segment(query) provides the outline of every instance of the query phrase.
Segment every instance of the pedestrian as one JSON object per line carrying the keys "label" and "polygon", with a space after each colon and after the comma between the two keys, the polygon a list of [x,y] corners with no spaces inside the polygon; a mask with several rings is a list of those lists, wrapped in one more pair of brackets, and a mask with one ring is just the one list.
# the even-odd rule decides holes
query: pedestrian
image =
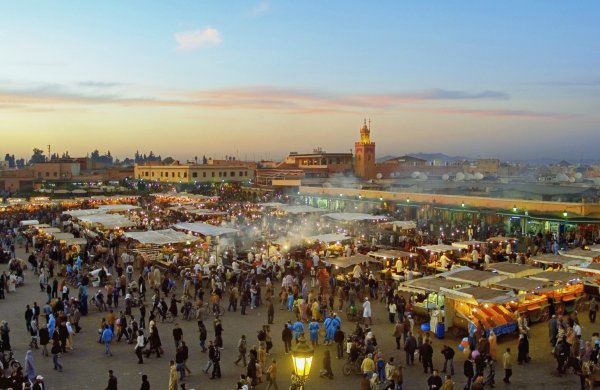
{"label": "pedestrian", "polygon": [[43,383],[44,377],[40,375],[39,375],[38,374],[32,385],[31,390],[46,390],[44,381]]}
{"label": "pedestrian", "polygon": [[517,361],[519,365],[520,365],[529,361],[528,357],[529,351],[529,345],[528,338],[527,334],[523,333],[522,332],[519,336],[518,347],[518,352]]}
{"label": "pedestrian", "polygon": [[181,341],[181,343],[180,347],[182,352],[183,358],[183,367],[188,376],[189,375],[191,374],[191,370],[189,369],[187,365],[187,361],[189,357],[189,349],[184,341]]}
{"label": "pedestrian", "polygon": [[467,379],[467,383],[464,388],[464,390],[469,390],[471,387],[472,382],[475,374],[474,370],[474,366],[470,353],[469,356],[465,361],[463,365],[463,372],[465,376]]}
{"label": "pedestrian", "polygon": [[445,380],[442,386],[441,390],[454,390],[454,383],[451,375],[446,375],[445,378]]}
{"label": "pedestrian", "polygon": [[329,349],[324,351],[323,364],[323,368],[320,372],[320,376],[322,377],[326,377],[333,380],[334,376],[331,366],[331,358]]}
{"label": "pedestrian", "polygon": [[484,378],[484,383],[485,385],[489,385],[490,387],[494,387],[495,383],[495,361],[488,354],[485,358],[486,366],[486,374]]}
{"label": "pedestrian", "polygon": [[422,361],[423,367],[426,374],[430,371],[433,373],[433,352],[434,352],[429,339],[426,339],[419,350]]}
{"label": "pedestrian", "polygon": [[150,384],[148,380],[148,376],[145,374],[143,374],[141,378],[142,380],[142,381],[141,385],[140,390],[150,390]]}
{"label": "pedestrian", "polygon": [[395,301],[392,300],[388,305],[388,313],[389,321],[392,325],[393,324],[396,317],[397,310],[397,306],[395,302]]}
{"label": "pedestrian", "polygon": [[270,296],[267,300],[268,302],[267,307],[267,311],[268,323],[269,325],[274,323],[274,305],[271,297]]}
{"label": "pedestrian", "polygon": [[31,350],[28,350],[26,353],[24,365],[25,365],[25,375],[32,384],[37,376],[33,359],[33,354]]}
{"label": "pedestrian", "polygon": [[478,376],[475,380],[472,386],[471,385],[471,390],[484,390],[484,381],[482,376]]}
{"label": "pedestrian", "polygon": [[268,390],[272,387],[276,390],[278,390],[277,379],[277,364],[275,359],[273,359],[271,364],[267,369],[266,374],[268,385],[266,389],[267,390]]}
{"label": "pedestrian", "polygon": [[106,390],[117,390],[117,377],[113,375],[113,370],[111,369],[112,370],[108,370],[109,377],[108,381],[108,385],[106,388]]}
{"label": "pedestrian", "polygon": [[242,361],[244,366],[248,365],[247,364],[246,359],[247,345],[246,336],[242,335],[239,341],[237,346],[238,348],[238,359],[233,363],[237,366],[240,361]]}
{"label": "pedestrian", "polygon": [[170,362],[169,375],[169,390],[178,390],[178,383],[177,370],[175,365],[175,361],[171,360]]}
{"label": "pedestrian", "polygon": [[510,383],[510,378],[512,375],[512,360],[510,352],[510,348],[507,348],[505,353],[503,355],[503,360],[502,360],[505,373],[504,379],[503,380],[506,384]]}
{"label": "pedestrian", "polygon": [[417,348],[417,341],[415,337],[413,336],[412,332],[409,332],[407,338],[406,338],[404,347],[406,356],[406,364],[407,366],[414,365],[414,354]]}
{"label": "pedestrian", "polygon": [[207,349],[205,345],[207,337],[207,331],[205,326],[202,320],[199,320],[197,324],[198,325],[199,333],[199,343],[201,348],[201,352],[206,352]]}
{"label": "pedestrian", "polygon": [[217,318],[214,322],[215,343],[215,346],[220,349],[224,348],[223,347],[223,343],[222,336],[223,328],[221,322],[221,320]]}
{"label": "pedestrian", "polygon": [[592,297],[592,298],[589,303],[589,318],[591,323],[595,323],[597,313],[599,306],[599,305],[595,297]]}
{"label": "pedestrian", "polygon": [[176,351],[175,357],[176,369],[180,376],[179,375],[179,380],[182,381],[185,379],[184,357],[184,353],[181,347],[180,346]]}
{"label": "pedestrian", "polygon": [[146,339],[142,330],[138,330],[138,331],[135,348],[135,352],[138,358],[138,364],[143,364],[143,358],[142,351],[146,344]]}
{"label": "pedestrian", "polygon": [[372,325],[372,317],[371,304],[368,297],[364,297],[363,310],[363,316],[362,320],[366,325],[366,321],[368,318],[370,324]]}
{"label": "pedestrian", "polygon": [[214,351],[213,358],[212,357],[213,369],[212,374],[210,379],[212,379],[221,378],[220,359],[220,348],[216,347]]}
{"label": "pedestrian", "polygon": [[49,356],[48,350],[47,348],[48,342],[49,344],[50,336],[48,330],[47,324],[45,324],[40,327],[38,335],[39,335],[39,342],[42,348],[42,355],[45,356]]}
{"label": "pedestrian", "polygon": [[428,389],[433,390],[439,390],[442,388],[443,382],[442,378],[439,376],[438,371],[434,369],[432,372],[432,375],[428,378],[427,383],[428,385]]}
{"label": "pedestrian", "polygon": [[291,343],[293,336],[293,334],[291,328],[291,322],[288,321],[288,323],[283,325],[285,326],[284,327],[282,333],[282,340],[284,344],[285,349],[285,353],[288,354],[291,350]]}
{"label": "pedestrian", "polygon": [[403,334],[404,326],[400,321],[399,318],[396,322],[392,336],[395,338],[396,344],[396,349],[400,351],[400,344]]}
{"label": "pedestrian", "polygon": [[175,323],[175,326],[172,331],[174,341],[175,349],[176,351],[179,347],[182,340],[183,336],[183,332],[181,328],[178,323]]}
{"label": "pedestrian", "polygon": [[442,373],[446,373],[449,365],[449,374],[453,377],[455,373],[453,365],[453,360],[455,353],[455,352],[452,348],[445,344],[441,352],[445,359],[443,368]]}
{"label": "pedestrian", "polygon": [[112,356],[112,352],[110,348],[110,344],[112,340],[113,336],[113,333],[110,327],[111,326],[105,325],[104,329],[102,332],[101,337],[101,341],[105,346],[105,354],[109,356]]}
{"label": "pedestrian", "polygon": [[337,349],[337,358],[341,360],[344,356],[344,347],[345,335],[343,331],[341,330],[340,326],[338,326],[334,334],[334,342],[336,343]]}
{"label": "pedestrian", "polygon": [[53,339],[53,343],[52,345],[51,352],[53,359],[54,370],[58,370],[60,373],[62,370],[62,366],[59,362],[59,360],[61,352],[61,348],[58,339]]}
{"label": "pedestrian", "polygon": [[214,345],[213,341],[209,339],[208,356],[208,360],[205,369],[202,371],[206,374],[207,374],[209,369],[213,366],[213,360],[214,354],[217,349]]}

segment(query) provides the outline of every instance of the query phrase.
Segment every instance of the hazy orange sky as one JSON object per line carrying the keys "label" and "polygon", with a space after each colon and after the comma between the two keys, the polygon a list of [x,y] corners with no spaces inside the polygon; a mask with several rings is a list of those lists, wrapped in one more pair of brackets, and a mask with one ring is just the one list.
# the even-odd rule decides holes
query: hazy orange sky
{"label": "hazy orange sky", "polygon": [[337,153],[351,150],[364,117],[372,119],[372,136],[379,156],[419,152],[436,152],[473,157],[528,158],[547,157],[574,159],[596,157],[600,139],[600,73],[599,26],[596,20],[600,6],[591,0],[577,6],[507,1],[438,3],[434,4],[382,1],[375,7],[365,3],[258,1],[206,2],[112,1],[75,4],[67,1],[39,2],[17,1],[0,13],[0,152],[28,158],[34,146],[76,156],[98,149],[123,159],[138,150],[187,160],[196,156],[280,159],[291,151],[306,152],[318,147]]}

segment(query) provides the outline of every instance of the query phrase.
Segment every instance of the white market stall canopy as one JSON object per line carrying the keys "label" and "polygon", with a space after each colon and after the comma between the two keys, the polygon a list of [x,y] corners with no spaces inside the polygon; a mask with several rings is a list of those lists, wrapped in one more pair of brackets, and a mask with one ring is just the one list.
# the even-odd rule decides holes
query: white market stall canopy
{"label": "white market stall canopy", "polygon": [[457,283],[453,281],[432,276],[430,277],[425,277],[411,280],[403,283],[398,286],[398,290],[422,293],[423,291],[428,292],[439,292],[441,288],[452,289],[456,287]]}
{"label": "white market stall canopy", "polygon": [[535,263],[539,263],[548,265],[552,265],[557,264],[563,266],[561,267],[566,267],[572,265],[580,264],[585,262],[585,260],[578,258],[571,258],[566,256],[549,254],[544,254],[537,256],[532,256],[531,258]]}
{"label": "white market stall canopy", "polygon": [[533,292],[542,288],[545,288],[553,283],[545,281],[519,277],[517,278],[511,278],[507,279],[494,283],[494,286],[501,287],[501,288],[515,290],[520,291]]}
{"label": "white market stall canopy", "polygon": [[271,207],[278,208],[286,205],[284,203],[272,202],[267,202],[265,203],[258,203],[258,206],[265,207]]}
{"label": "white market stall canopy", "polygon": [[361,213],[330,213],[328,214],[324,214],[323,217],[327,217],[335,220],[347,222],[356,221],[363,221],[367,220],[376,221],[388,219],[388,217],[384,216],[379,216]]}
{"label": "white market stall canopy", "polygon": [[226,216],[229,214],[226,212],[222,211],[218,211],[207,209],[195,209],[191,210],[188,210],[189,213],[200,216]]}
{"label": "white market stall canopy", "polygon": [[291,214],[315,213],[318,212],[326,212],[327,210],[305,205],[286,205],[279,207],[279,210],[286,213]]}
{"label": "white market stall canopy", "polygon": [[502,262],[500,263],[493,263],[486,266],[486,270],[498,273],[498,274],[505,275],[511,278],[524,277],[537,274],[544,271],[541,268],[527,265],[516,264],[507,262]]}
{"label": "white market stall canopy", "polygon": [[72,191],[71,192],[71,193],[76,194],[86,194],[87,192],[86,190],[80,189],[76,189]]}
{"label": "white market stall canopy", "polygon": [[592,251],[596,252],[600,252],[600,244],[597,244],[589,246],[589,250]]}
{"label": "white market stall canopy", "polygon": [[382,249],[377,251],[370,251],[367,255],[375,258],[384,259],[394,259],[407,258],[412,257],[418,254],[410,252],[395,250],[390,250]]}
{"label": "white market stall canopy", "polygon": [[55,240],[62,240],[73,239],[74,237],[75,236],[71,233],[70,233],[56,232],[58,233],[53,233],[52,235]]}
{"label": "white market stall canopy", "polygon": [[388,223],[402,230],[405,230],[416,229],[417,226],[415,221],[393,221]]}
{"label": "white market stall canopy", "polygon": [[59,233],[61,232],[60,228],[53,227],[49,227],[45,228],[39,228],[42,232],[48,234]]}
{"label": "white market stall canopy", "polygon": [[441,253],[442,252],[457,251],[460,249],[458,248],[453,246],[443,244],[439,244],[435,245],[430,245],[420,246],[416,248],[425,251]]}
{"label": "white market stall canopy", "polygon": [[572,249],[567,251],[559,251],[560,255],[571,258],[575,259],[579,259],[587,261],[593,261],[597,258],[600,258],[600,253],[592,251],[581,249]]}
{"label": "white market stall canopy", "polygon": [[334,242],[338,242],[348,240],[352,238],[352,237],[344,235],[345,234],[322,234],[320,235],[313,236],[305,238],[308,241],[317,241],[329,243]]}
{"label": "white market stall canopy", "polygon": [[544,271],[546,272],[539,273],[530,277],[530,279],[546,281],[552,282],[567,283],[575,283],[582,282],[584,278],[580,275],[575,273],[560,271]]}
{"label": "white market stall canopy", "polygon": [[124,232],[125,237],[130,238],[144,244],[164,245],[169,244],[192,242],[197,241],[199,238],[195,236],[183,233],[170,229],[163,230],[157,230],[137,232]]}
{"label": "white market stall canopy", "polygon": [[487,242],[501,243],[504,242],[512,241],[516,241],[516,239],[512,237],[497,236],[495,237],[491,237],[487,239]]}
{"label": "white market stall canopy", "polygon": [[588,264],[569,266],[568,269],[569,271],[573,271],[577,272],[584,273],[600,274],[600,263],[586,263]]}
{"label": "white market stall canopy", "polygon": [[215,226],[210,224],[202,223],[196,222],[198,223],[179,223],[172,226],[176,229],[179,229],[188,231],[206,236],[219,236],[227,234],[235,233],[239,232],[239,230],[231,228]]}
{"label": "white market stall canopy", "polygon": [[34,225],[38,225],[40,224],[38,220],[24,220],[20,222],[20,226],[27,226]]}
{"label": "white market stall canopy", "polygon": [[481,287],[469,287],[458,289],[450,289],[442,287],[440,289],[440,293],[443,293],[446,298],[450,298],[461,302],[465,302],[473,304],[488,303],[503,304],[511,301],[515,299],[515,295],[512,291],[508,291]]}
{"label": "white market stall canopy", "polygon": [[323,261],[339,268],[347,268],[352,267],[358,264],[369,263],[376,263],[376,261],[371,257],[360,254],[358,254],[348,257],[340,257],[328,259],[324,259]]}
{"label": "white market stall canopy", "polygon": [[69,238],[71,239],[67,239],[63,240],[65,241],[67,245],[87,245],[87,240],[84,238]]}
{"label": "white market stall canopy", "polygon": [[50,228],[51,226],[47,224],[37,224],[28,226],[32,229],[41,229]]}
{"label": "white market stall canopy", "polygon": [[105,210],[95,209],[74,209],[76,210],[72,210],[64,211],[61,213],[64,215],[69,215],[76,218],[85,216],[101,214],[105,214],[106,212]]}
{"label": "white market stall canopy", "polygon": [[489,286],[499,281],[503,280],[508,277],[504,275],[499,275],[496,273],[489,272],[477,270],[466,270],[464,271],[456,272],[446,277],[447,279],[469,284],[476,286],[480,286],[484,287]]}
{"label": "white market stall canopy", "polygon": [[470,247],[479,247],[483,244],[485,244],[485,243],[481,241],[472,240],[470,241],[464,241],[454,242],[450,245],[461,249],[467,249]]}
{"label": "white market stall canopy", "polygon": [[132,205],[126,204],[113,204],[109,205],[103,205],[99,206],[99,210],[104,210],[108,212],[125,211],[127,211],[135,209],[141,209],[139,208],[141,207]]}
{"label": "white market stall canopy", "polygon": [[127,218],[121,215],[117,214],[98,214],[94,215],[83,216],[78,218],[80,221],[92,224],[97,224],[102,226],[107,229],[112,229],[122,227],[131,227],[137,225]]}

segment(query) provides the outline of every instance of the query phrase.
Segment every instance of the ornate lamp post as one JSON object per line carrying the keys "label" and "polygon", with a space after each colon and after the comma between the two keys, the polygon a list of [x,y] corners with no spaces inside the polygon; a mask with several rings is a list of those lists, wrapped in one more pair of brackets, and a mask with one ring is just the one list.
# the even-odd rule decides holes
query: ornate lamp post
{"label": "ornate lamp post", "polygon": [[294,372],[292,375],[292,388],[300,390],[304,390],[304,385],[306,382],[311,369],[314,352],[313,348],[306,340],[303,333],[299,338],[297,343],[293,349],[292,347],[292,357]]}

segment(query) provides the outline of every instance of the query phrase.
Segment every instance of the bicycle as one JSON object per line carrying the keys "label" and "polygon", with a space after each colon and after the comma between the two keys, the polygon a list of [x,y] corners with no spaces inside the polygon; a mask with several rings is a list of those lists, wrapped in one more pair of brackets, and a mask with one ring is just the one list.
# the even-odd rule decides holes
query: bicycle
{"label": "bicycle", "polygon": [[161,322],[163,322],[172,323],[174,320],[174,318],[171,312],[167,310],[167,311],[164,316],[162,314],[161,317]]}
{"label": "bicycle", "polygon": [[361,374],[361,361],[360,357],[353,361],[348,360],[343,366],[343,373],[346,377],[352,374]]}

